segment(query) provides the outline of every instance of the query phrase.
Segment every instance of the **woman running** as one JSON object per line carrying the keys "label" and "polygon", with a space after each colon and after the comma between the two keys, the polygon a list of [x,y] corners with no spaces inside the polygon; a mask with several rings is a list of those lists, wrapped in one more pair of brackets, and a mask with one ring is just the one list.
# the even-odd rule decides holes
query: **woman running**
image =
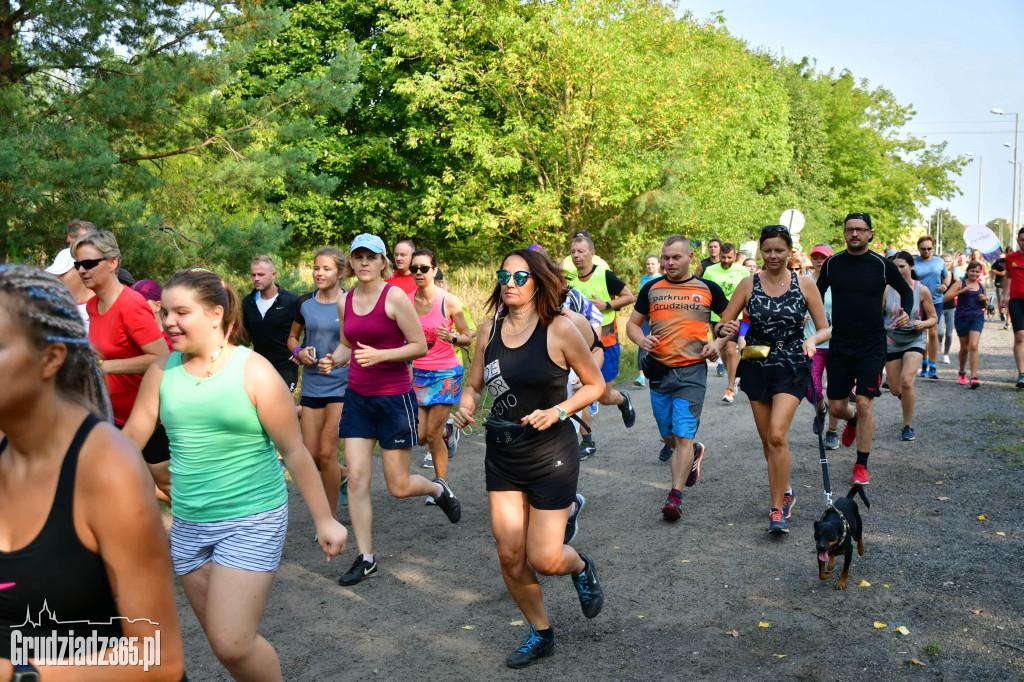
{"label": "woman running", "polygon": [[[787,267],[793,247],[791,235],[785,226],[773,225],[764,227],[759,238],[764,269],[761,273],[744,279],[737,287],[716,331],[716,351],[738,331],[737,317],[744,308],[749,312],[750,326],[747,336],[747,357],[741,358],[738,371],[742,388],[748,397],[767,463],[771,501],[769,532],[773,534],[789,533],[787,520],[796,501],[789,480],[791,466],[788,434],[795,412],[806,392],[810,374],[810,360],[815,355],[817,344],[831,339],[831,330],[815,281]],[[804,313],[808,312],[818,331],[808,338],[804,337]],[[753,351],[760,348],[768,353],[757,358]]]}
{"label": "woman running", "polygon": [[963,386],[968,384],[965,368],[969,357],[971,374],[970,386],[973,390],[981,385],[978,377],[979,363],[978,347],[984,324],[984,318],[987,302],[985,288],[982,282],[983,264],[978,261],[971,261],[966,267],[965,278],[950,286],[943,298],[944,302],[957,297],[957,306],[954,318],[954,324],[959,341],[959,364],[958,383]]}
{"label": "woman running", "polygon": [[[413,362],[413,386],[418,404],[419,442],[429,445],[436,478],[447,481],[448,447],[443,436],[452,405],[458,405],[463,381],[463,367],[454,349],[470,345],[471,337],[460,299],[435,285],[435,275],[437,268],[436,254],[426,248],[413,251],[410,269],[418,288],[409,297],[413,304],[427,343],[427,355]],[[433,499],[428,497],[427,503],[432,505]]]}
{"label": "woman running", "polygon": [[[338,450],[340,443],[336,428],[340,421],[348,382],[348,367],[339,367],[322,374],[317,359],[328,354],[335,346],[340,334],[340,325],[337,304],[344,291],[339,284],[341,272],[345,264],[344,254],[335,248],[325,247],[317,251],[314,258],[313,274],[315,290],[300,297],[296,302],[295,315],[287,343],[294,359],[304,367],[300,400],[301,412],[300,425],[304,444],[316,463],[332,514],[336,514],[339,497],[346,503],[347,471],[338,463]],[[300,341],[305,331],[305,347]]]}
{"label": "woman running", "polygon": [[[828,427],[824,434],[824,448],[829,449],[839,449],[838,427],[839,419],[829,414],[824,392],[824,374],[827,363],[829,342],[825,341],[819,344],[812,359],[811,380],[808,386],[807,399],[815,408],[815,416],[812,426],[813,433],[817,435],[822,434],[827,417]],[[833,251],[828,244],[818,244],[810,251],[810,259],[814,268],[811,278],[816,282],[824,262],[833,255]],[[831,288],[826,292],[822,301],[827,321],[831,322],[832,308],[832,293]],[[809,338],[818,332],[809,314],[805,313],[804,336]]]}
{"label": "woman running", "polygon": [[[564,297],[565,277],[553,262],[533,250],[519,249],[506,256],[488,303],[496,318],[483,326],[472,369],[453,422],[460,429],[471,421],[485,384],[494,401],[487,425],[485,467],[492,528],[505,585],[531,626],[526,641],[505,660],[508,667],[521,668],[554,653],[554,634],[548,619],[537,575],[571,575],[586,618],[598,616],[604,600],[593,559],[565,544],[576,495],[579,464],[575,431],[566,418],[602,396],[605,383],[584,339],[570,321],[560,314]],[[570,368],[575,371],[583,385],[568,400],[566,386]]]}
{"label": "woman running", "polygon": [[[107,649],[111,663],[89,676],[84,666],[47,666],[35,659],[19,670],[25,680],[36,667],[43,680],[182,680],[183,650],[175,604],[170,558],[151,480],[133,443],[109,424],[111,414],[107,388],[73,297],[57,278],[32,267],[0,265],[0,375],[6,378],[0,397],[0,579],[4,584],[0,594],[0,679],[13,679],[12,634],[17,631],[24,638],[66,636],[134,637],[139,645],[159,634],[161,664],[145,672],[138,666],[116,665],[121,653],[127,660],[128,647]],[[62,620],[59,626],[42,618],[44,608]]]}
{"label": "woman running", "polygon": [[138,445],[147,442],[159,417],[167,428],[171,450],[173,517],[170,542],[174,568],[215,655],[233,677],[246,680],[282,680],[281,666],[273,646],[257,632],[281,557],[288,521],[288,494],[275,446],[280,452],[313,517],[320,544],[329,559],[344,551],[348,532],[333,517],[311,459],[302,442],[291,393],[269,361],[245,347],[239,295],[210,271],[196,269],[175,273],[164,287],[161,308],[175,353],[154,363],[145,375],[136,405],[124,430]]}
{"label": "woman running", "polygon": [[926,330],[937,325],[937,317],[930,290],[918,281],[914,270],[914,258],[908,251],[901,251],[891,258],[906,281],[913,288],[914,302],[910,315],[911,325],[901,328],[896,327],[895,322],[902,309],[899,293],[887,286],[883,301],[887,349],[885,371],[889,381],[890,394],[900,398],[903,417],[901,441],[913,441],[915,437],[913,423],[916,401],[915,381],[917,370],[926,352],[927,336]]}
{"label": "woman running", "polygon": [[395,498],[432,496],[452,524],[461,519],[461,505],[446,482],[438,477],[432,481],[409,472],[412,447],[417,444],[417,406],[408,363],[427,354],[427,344],[416,311],[407,294],[387,281],[391,273],[383,241],[375,235],[360,234],[353,240],[343,276],[355,276],[358,285],[343,296],[337,305],[341,326],[340,341],[334,351],[320,360],[321,373],[337,367],[350,366],[346,403],[339,427],[339,437],[345,439],[345,453],[349,476],[349,511],[359,553],[349,572],[340,579],[340,584],[350,587],[377,573],[372,540],[373,513],[370,492],[374,446],[380,444],[383,472],[388,489]]}
{"label": "woman running", "polygon": [[[953,337],[954,327],[954,321],[956,306],[956,300],[955,298],[943,305],[943,310],[939,316],[938,331],[940,341],[943,345],[943,356],[942,360],[944,364],[950,364],[949,354]],[[947,288],[947,292],[959,278],[955,273],[953,265],[953,260],[951,254],[945,254],[943,257],[947,270],[951,273],[951,280]]]}

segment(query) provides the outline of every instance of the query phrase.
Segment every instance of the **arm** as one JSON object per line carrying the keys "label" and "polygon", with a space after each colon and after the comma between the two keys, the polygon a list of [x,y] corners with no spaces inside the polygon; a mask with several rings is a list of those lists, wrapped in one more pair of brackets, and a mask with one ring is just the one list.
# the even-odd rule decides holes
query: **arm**
{"label": "arm", "polygon": [[959,294],[962,288],[963,280],[957,280],[951,287],[946,290],[943,296],[943,302],[949,302]]}
{"label": "arm", "polygon": [[252,352],[246,360],[244,371],[244,382],[246,391],[256,410],[259,421],[279,451],[313,518],[321,547],[329,559],[343,553],[347,540],[347,530],[336,521],[329,506],[319,474],[310,454],[303,443],[292,395],[271,364],[264,357]]}
{"label": "arm", "polygon": [[[885,273],[887,283],[900,295],[901,301],[902,313],[896,318],[895,325],[898,328],[903,328],[910,325],[910,314],[913,308],[913,290],[900,273],[895,264],[887,260],[885,262]],[[819,280],[819,290],[821,289]]]}
{"label": "arm", "polygon": [[606,305],[613,310],[619,310],[635,302],[635,297],[626,285],[615,298]]}
{"label": "arm", "polygon": [[448,293],[445,299],[445,306],[448,318],[455,325],[456,334],[451,334],[448,329],[441,327],[438,330],[438,335],[441,340],[451,343],[455,346],[462,347],[468,347],[471,343],[473,336],[469,328],[464,315],[461,302],[455,295]]}
{"label": "arm", "polygon": [[396,321],[407,341],[406,345],[390,349],[378,349],[360,343],[352,354],[362,367],[370,367],[381,362],[405,362],[426,356],[427,346],[425,336],[414,307],[408,296],[395,286],[388,290],[385,306],[386,312],[390,318]]}
{"label": "arm", "polygon": [[104,360],[100,367],[105,374],[144,374],[148,369],[158,358],[169,355],[170,352],[162,335],[158,339],[140,346],[144,354],[132,358]]}
{"label": "arm", "polygon": [[169,356],[153,363],[144,374],[132,411],[123,429],[123,433],[131,439],[139,450],[143,449],[152,435],[159,419],[160,397],[159,389]]}
{"label": "arm", "polygon": [[920,285],[921,292],[919,292],[921,309],[924,313],[924,319],[919,319],[912,322],[912,328],[918,330],[936,327],[938,324],[938,319],[936,311],[930,291],[922,285]]}
{"label": "arm", "polygon": [[[311,366],[318,362],[312,357],[312,351],[308,348],[302,347],[300,342],[304,329],[304,325],[297,320],[292,323],[287,342],[288,349],[292,354],[292,361],[305,366]],[[301,348],[297,355],[295,353],[296,348]]]}
{"label": "arm", "polygon": [[725,344],[727,339],[736,334],[739,328],[738,317],[749,302],[753,284],[753,277],[746,277],[740,282],[724,310],[715,312],[720,315],[721,321],[715,328],[715,339],[711,346],[716,354],[720,351],[721,346]]}
{"label": "arm", "polygon": [[643,335],[642,324],[648,316],[634,309],[631,314],[626,326],[626,331],[627,337],[643,350],[649,352],[656,347],[660,340],[656,335]]}
{"label": "arm", "polygon": [[[473,414],[479,402],[483,387],[483,371],[486,341],[481,341],[477,343],[468,379],[464,380],[460,401],[457,409],[452,417],[454,426],[461,429],[470,423],[474,423]],[[485,340],[490,338],[493,322],[489,320],[480,327],[480,338]]]}
{"label": "arm", "polygon": [[804,350],[806,357],[813,357],[816,352],[818,345],[827,341],[831,338],[831,328],[828,322],[822,298],[815,283],[807,278],[799,278],[799,283],[807,304],[808,311],[815,326],[816,333],[804,340]]}
{"label": "arm", "polygon": [[823,263],[816,282],[820,297],[823,301],[826,293],[830,286],[829,275],[829,266],[834,256],[826,259],[824,263]]}
{"label": "arm", "polygon": [[318,359],[318,368],[321,374],[327,374],[337,367],[345,367],[349,365],[351,358],[351,346],[345,335],[344,329],[345,329],[344,319],[346,297],[352,294],[350,291],[342,295],[337,304],[337,308],[339,317],[339,343],[333,352],[329,352],[322,358]]}

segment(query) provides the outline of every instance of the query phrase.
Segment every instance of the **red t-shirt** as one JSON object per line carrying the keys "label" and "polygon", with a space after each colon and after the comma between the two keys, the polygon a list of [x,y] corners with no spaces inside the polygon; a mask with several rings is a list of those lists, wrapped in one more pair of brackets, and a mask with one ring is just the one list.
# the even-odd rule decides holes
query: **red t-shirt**
{"label": "red t-shirt", "polygon": [[1010,253],[1005,255],[1005,265],[1006,277],[1010,279],[1009,292],[1009,297],[1015,299],[1024,299],[1024,250]]}
{"label": "red t-shirt", "polygon": [[[163,338],[152,311],[142,294],[124,286],[111,308],[104,314],[99,313],[99,297],[92,297],[85,306],[90,318],[89,337],[90,344],[104,360],[127,359],[143,355],[142,346]],[[106,374],[106,379],[109,391],[116,425],[123,425],[131,413],[142,379],[142,374]]]}
{"label": "red t-shirt", "polygon": [[394,272],[388,282],[391,284],[398,287],[407,294],[411,294],[417,291],[418,287],[412,274],[400,275],[396,272]]}

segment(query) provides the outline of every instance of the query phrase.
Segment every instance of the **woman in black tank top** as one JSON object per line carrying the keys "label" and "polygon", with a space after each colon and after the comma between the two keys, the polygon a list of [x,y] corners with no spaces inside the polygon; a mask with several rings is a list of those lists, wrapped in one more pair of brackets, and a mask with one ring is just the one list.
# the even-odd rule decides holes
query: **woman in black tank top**
{"label": "woman in black tank top", "polygon": [[[565,280],[560,270],[547,258],[524,248],[506,256],[488,305],[497,312],[494,321],[483,325],[472,368],[453,421],[458,429],[473,421],[473,415],[485,385],[494,402],[487,420],[486,476],[492,527],[505,584],[531,626],[527,640],[505,661],[509,667],[521,668],[554,652],[553,634],[545,609],[537,575],[572,575],[584,614],[590,619],[600,613],[603,598],[592,557],[578,554],[568,543],[575,534],[576,520],[585,500],[575,493],[579,463],[574,429],[566,418],[601,397],[605,384],[583,338],[570,321],[560,314]],[[583,386],[568,400],[566,389],[569,367],[579,376]]]}
{"label": "woman in black tank top", "polygon": [[[68,637],[138,637],[138,665],[103,667],[105,680],[178,680],[183,678],[183,652],[174,599],[169,551],[150,477],[137,449],[110,422],[110,400],[74,300],[58,279],[35,268],[0,265],[0,375],[7,378],[0,405],[0,567],[0,681],[12,678],[15,663],[34,665],[46,680],[76,679],[75,667],[50,668],[38,661],[33,638],[57,636],[74,645]],[[144,673],[142,663],[144,637],[153,642],[159,630],[161,664]],[[106,648],[106,656],[120,654],[116,647]],[[58,649],[51,657],[69,657]]]}

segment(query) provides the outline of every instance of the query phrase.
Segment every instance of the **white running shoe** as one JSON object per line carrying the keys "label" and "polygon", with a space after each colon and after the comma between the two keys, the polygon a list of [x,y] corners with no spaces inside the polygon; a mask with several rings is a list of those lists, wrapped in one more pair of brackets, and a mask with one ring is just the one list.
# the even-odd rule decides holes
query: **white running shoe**
{"label": "white running shoe", "polygon": [[950,365],[950,358],[948,354],[944,354],[942,360],[943,363],[948,365],[949,363]]}
{"label": "white running shoe", "polygon": [[433,469],[434,467],[431,451],[427,451],[424,457],[422,468]]}

